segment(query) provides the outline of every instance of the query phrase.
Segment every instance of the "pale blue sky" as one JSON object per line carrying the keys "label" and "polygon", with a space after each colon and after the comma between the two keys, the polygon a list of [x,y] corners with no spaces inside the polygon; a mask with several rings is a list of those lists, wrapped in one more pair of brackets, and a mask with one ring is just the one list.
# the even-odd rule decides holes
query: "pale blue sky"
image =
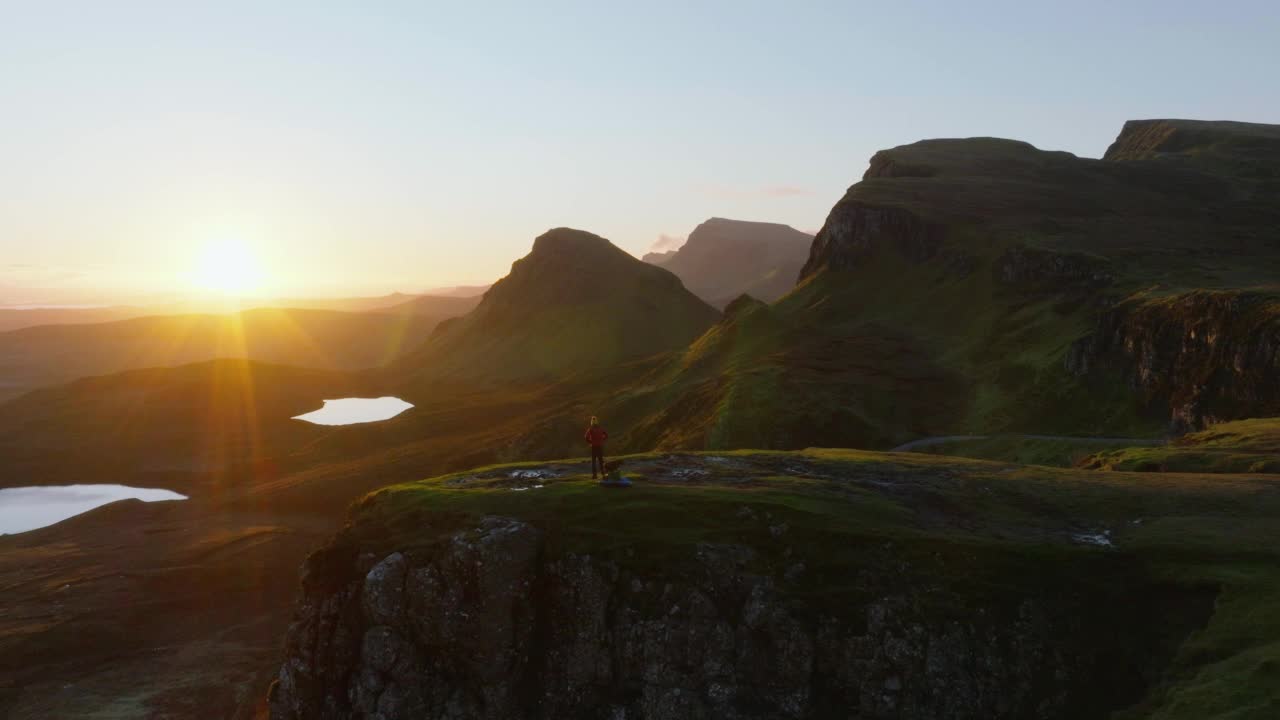
{"label": "pale blue sky", "polygon": [[583,3],[65,2],[0,3],[0,284],[180,290],[204,244],[233,236],[251,244],[279,292],[363,293],[485,281],[500,276],[542,230],[562,224],[591,230],[640,255],[662,234],[683,235],[708,216],[776,221],[815,230],[875,150],[928,137],[1006,136],[1087,156],[1099,156],[1127,118],[1172,117],[1280,122],[1280,2],[1107,2]]}

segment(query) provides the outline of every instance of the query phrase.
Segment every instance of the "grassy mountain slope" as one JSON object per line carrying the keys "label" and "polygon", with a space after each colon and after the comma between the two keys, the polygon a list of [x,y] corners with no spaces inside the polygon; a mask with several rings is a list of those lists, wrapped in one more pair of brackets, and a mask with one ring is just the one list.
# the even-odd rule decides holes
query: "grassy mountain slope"
{"label": "grassy mountain slope", "polygon": [[399,363],[403,370],[421,381],[455,378],[495,381],[559,379],[573,374],[683,347],[717,320],[718,313],[691,293],[668,271],[642,263],[604,239],[582,231],[560,228],[538,236],[529,255],[515,262],[510,273],[486,292],[478,308],[464,317],[441,326],[424,348]]}
{"label": "grassy mountain slope", "polygon": [[[1090,160],[1001,139],[930,140],[877,153],[865,175],[834,208],[814,242],[798,288],[775,304],[723,322],[659,372],[636,383],[613,409],[638,427],[637,449],[651,441],[676,447],[801,447],[810,443],[886,447],[921,435],[1024,433],[1125,436],[1159,435],[1172,422],[1194,426],[1206,419],[1280,408],[1274,312],[1241,330],[1230,323],[1242,292],[1267,302],[1280,269],[1280,207],[1274,178],[1258,171],[1267,153],[1251,155],[1248,174],[1225,173],[1237,166],[1216,148],[1273,148],[1272,126],[1214,127],[1211,133],[1245,133],[1245,138],[1197,145],[1180,158]],[[1227,300],[1202,299],[1202,288],[1222,288]],[[1155,303],[1161,313],[1129,312],[1129,307]]]}
{"label": "grassy mountain slope", "polygon": [[661,266],[678,276],[688,289],[714,306],[722,308],[740,295],[747,294],[770,303],[790,291],[801,268],[807,258],[812,236],[781,224],[711,218],[696,227],[683,246],[671,253],[646,255],[646,262]]}
{"label": "grassy mountain slope", "polygon": [[236,475],[240,468],[272,460],[324,434],[321,428],[289,418],[320,408],[322,399],[374,394],[368,383],[343,373],[262,364],[241,360],[222,360],[173,368],[153,368],[79,380],[65,385],[37,390],[0,405],[0,463],[7,469],[0,486],[96,481],[122,482],[150,476],[150,482],[180,483],[172,489],[190,491],[189,483]]}

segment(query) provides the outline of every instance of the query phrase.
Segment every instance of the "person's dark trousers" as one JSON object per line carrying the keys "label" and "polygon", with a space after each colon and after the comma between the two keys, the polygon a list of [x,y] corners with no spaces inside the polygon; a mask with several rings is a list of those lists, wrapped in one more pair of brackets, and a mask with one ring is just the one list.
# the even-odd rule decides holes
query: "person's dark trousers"
{"label": "person's dark trousers", "polygon": [[594,445],[591,447],[592,457],[592,466],[593,478],[595,478],[597,473],[597,462],[600,476],[605,474],[604,465],[605,461],[604,458],[603,447]]}

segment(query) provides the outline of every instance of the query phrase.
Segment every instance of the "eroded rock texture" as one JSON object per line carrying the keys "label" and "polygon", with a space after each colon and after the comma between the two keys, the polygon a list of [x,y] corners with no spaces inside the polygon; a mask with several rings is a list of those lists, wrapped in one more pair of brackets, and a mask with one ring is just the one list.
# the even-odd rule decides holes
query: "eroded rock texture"
{"label": "eroded rock texture", "polygon": [[[583,554],[552,554],[543,531],[517,520],[491,516],[427,553],[361,554],[339,542],[309,560],[301,605],[288,634],[285,660],[270,698],[273,719],[602,718],[662,720],[681,718],[1097,718],[1133,699],[1145,681],[1139,669],[1152,659],[1140,621],[1152,608],[1127,598],[1132,589],[1115,588],[1116,597],[1079,597],[1070,590],[1038,588],[1010,592],[998,602],[975,605],[946,586],[923,585],[880,571],[847,581],[866,584],[865,601],[830,605],[793,591],[806,570],[802,563],[762,564],[756,549],[738,544],[693,545],[682,562],[641,572]],[[786,542],[785,526],[772,536]],[[1098,612],[1097,602],[1119,608]]]}
{"label": "eroded rock texture", "polygon": [[1245,292],[1198,291],[1151,301],[1123,303],[1102,314],[1094,332],[1072,345],[1064,361],[1068,370],[1078,375],[1115,372],[1137,392],[1142,403],[1169,414],[1171,429],[1176,432],[1200,429],[1216,421],[1275,415],[1280,411],[1280,306],[1272,297]]}

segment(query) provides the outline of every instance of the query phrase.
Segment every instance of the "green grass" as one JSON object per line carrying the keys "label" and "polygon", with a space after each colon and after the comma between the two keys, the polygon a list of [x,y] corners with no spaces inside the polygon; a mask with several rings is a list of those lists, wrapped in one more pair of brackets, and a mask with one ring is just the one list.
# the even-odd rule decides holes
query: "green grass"
{"label": "green grass", "polygon": [[997,435],[976,439],[958,440],[920,447],[911,451],[919,453],[1011,462],[1026,465],[1038,465],[1058,467],[1075,467],[1089,460],[1097,454],[1124,445],[1119,443],[1089,438],[1048,438],[1020,435]]}
{"label": "green grass", "polygon": [[[921,436],[1006,433],[1093,436],[1153,437],[1164,431],[1176,401],[1205,380],[1203,374],[1178,374],[1150,398],[1138,397],[1125,377],[1126,358],[1102,357],[1087,380],[1072,375],[1063,365],[1072,344],[1096,329],[1098,314],[1128,298],[1137,322],[1162,323],[1183,318],[1205,288],[1235,292],[1251,287],[1261,302],[1228,332],[1235,339],[1276,324],[1273,297],[1280,257],[1275,251],[1275,198],[1254,193],[1253,179],[1223,177],[1211,159],[1233,159],[1238,143],[1255,143],[1254,130],[1231,126],[1196,126],[1194,133],[1222,134],[1195,144],[1189,163],[1098,161],[1038,150],[1025,143],[988,138],[925,141],[877,153],[867,178],[850,189],[828,218],[827,227],[852,231],[861,212],[881,213],[880,231],[865,232],[866,246],[836,270],[820,269],[772,306],[727,319],[621,397],[607,409],[635,429],[627,439],[628,448],[802,447],[810,443],[887,448]],[[938,249],[929,259],[901,250],[917,241],[887,219],[906,213],[937,228]],[[1245,388],[1208,413],[1226,417],[1256,413]]]}
{"label": "green grass", "polygon": [[974,251],[978,269],[961,278],[934,263],[916,264],[885,250],[860,270],[820,273],[772,306],[753,306],[713,327],[684,352],[672,355],[666,364],[607,401],[607,412],[632,429],[623,442],[635,449],[759,447],[793,449],[815,444],[885,449],[922,436],[1011,432],[1050,434],[1144,436],[1157,434],[1164,420],[1140,414],[1130,391],[1117,380],[1086,383],[1063,370],[1063,358],[1072,342],[1089,330],[1085,310],[1064,307],[1056,294],[1026,296],[994,281],[991,263],[1008,244],[975,230],[958,234],[955,245]]}
{"label": "green grass", "polygon": [[1203,431],[1186,435],[1162,446],[1126,448],[1096,452],[1082,461],[1081,465],[1094,469],[1149,472],[1238,473],[1280,473],[1280,418],[1260,418],[1216,424]]}
{"label": "green grass", "polygon": [[[578,552],[607,557],[641,572],[679,573],[695,542],[743,543],[759,550],[756,562],[767,572],[799,559],[811,569],[792,593],[797,606],[831,612],[882,592],[895,577],[925,577],[957,590],[941,598],[931,612],[963,616],[968,607],[999,601],[1015,588],[1068,586],[1104,599],[1126,587],[1216,588],[1217,604],[1206,625],[1179,642],[1170,665],[1139,704],[1116,717],[1173,720],[1270,717],[1280,699],[1275,669],[1280,666],[1280,487],[1269,480],[1229,475],[1133,474],[1036,467],[918,454],[885,454],[845,450],[808,450],[792,453],[745,451],[727,453],[629,456],[624,467],[638,482],[630,490],[603,490],[587,477],[583,460],[495,466],[384,488],[356,504],[348,536],[374,552],[429,549],[487,514],[520,518],[544,530],[551,553]],[[537,489],[514,492],[511,471],[543,467],[560,473]],[[1103,550],[1063,540],[1071,531],[1110,529],[1118,550]],[[665,474],[675,467],[700,467],[708,474],[695,481],[673,481]],[[1137,596],[1100,601],[1101,612],[1122,612]],[[787,525],[785,543],[773,538],[769,527]]]}

